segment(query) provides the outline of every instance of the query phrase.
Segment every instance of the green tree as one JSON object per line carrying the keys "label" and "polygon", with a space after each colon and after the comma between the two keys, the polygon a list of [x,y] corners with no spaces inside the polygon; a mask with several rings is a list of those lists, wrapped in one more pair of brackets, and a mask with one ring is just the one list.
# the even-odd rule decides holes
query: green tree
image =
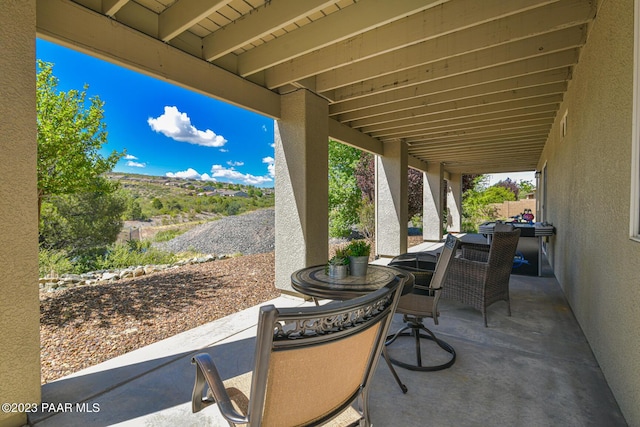
{"label": "green tree", "polygon": [[[375,165],[374,156],[369,153],[362,153],[355,170],[357,184],[365,198],[370,202],[374,202],[375,188]],[[423,173],[409,167],[408,172],[408,217],[411,218],[417,215],[422,215],[423,207]]]}
{"label": "green tree", "polygon": [[39,213],[44,199],[49,196],[70,194],[82,192],[100,191],[96,185],[98,176],[111,170],[124,153],[112,152],[107,158],[98,153],[107,140],[106,126],[103,122],[103,103],[97,96],[87,99],[87,85],[82,91],[72,90],[67,92],[57,91],[58,80],[53,74],[53,64],[38,60],[37,87],[37,125],[38,159],[37,166],[38,188],[38,207]]}
{"label": "green tree", "polygon": [[151,203],[153,208],[157,210],[161,210],[163,208],[163,204],[161,200],[156,197],[154,197]]}
{"label": "green tree", "polygon": [[424,197],[423,192],[423,173],[409,167],[408,172],[408,217],[407,221],[411,218],[417,215],[423,216],[423,201]]}
{"label": "green tree", "polygon": [[516,199],[514,193],[503,186],[492,186],[487,188],[488,177],[483,174],[474,179],[472,188],[464,192],[462,204],[463,218],[462,231],[469,232],[477,232],[479,223],[496,219],[496,210],[490,205],[494,203],[501,203],[504,201],[512,201]]}
{"label": "green tree", "polygon": [[115,241],[123,225],[122,216],[126,208],[126,199],[118,192],[114,191],[114,184],[103,178],[97,178],[97,182],[92,184],[93,191],[83,192],[67,195],[51,196],[43,205],[40,232],[40,243],[43,248],[55,250],[64,250],[72,256],[81,254],[95,248],[103,248]]}
{"label": "green tree", "polygon": [[126,202],[126,207],[122,217],[126,220],[146,220],[147,216],[143,213],[141,205],[137,197],[136,197],[130,193],[122,191],[121,196]]}
{"label": "green tree", "polygon": [[519,193],[519,197],[520,199],[524,198],[529,194],[535,191],[536,187],[532,182],[523,180],[518,181]]}
{"label": "green tree", "polygon": [[330,140],[329,145],[329,234],[333,237],[347,237],[351,232],[351,227],[359,223],[358,211],[363,196],[357,185],[355,171],[360,158],[360,151],[355,148]]}

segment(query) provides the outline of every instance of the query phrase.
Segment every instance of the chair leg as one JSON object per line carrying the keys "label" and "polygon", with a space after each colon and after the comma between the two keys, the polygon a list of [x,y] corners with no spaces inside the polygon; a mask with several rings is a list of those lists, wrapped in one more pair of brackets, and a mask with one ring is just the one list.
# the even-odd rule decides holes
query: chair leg
{"label": "chair leg", "polygon": [[414,336],[415,340],[416,360],[417,366],[422,366],[421,348],[420,345],[420,330],[418,329],[412,329],[412,333]]}
{"label": "chair leg", "polygon": [[[396,365],[410,370],[423,371],[435,371],[445,369],[450,367],[455,363],[456,355],[455,351],[451,345],[436,337],[434,333],[423,325],[421,322],[409,322],[404,327],[394,334],[388,336],[385,345],[387,346],[391,344],[400,337],[414,336],[416,352],[417,364],[415,365],[389,357],[390,362]],[[444,363],[439,365],[423,366],[422,361],[420,343],[421,338],[427,339],[435,342],[441,348],[451,354],[450,359]]]}
{"label": "chair leg", "polygon": [[397,383],[400,387],[403,393],[407,393],[408,390],[406,386],[400,379],[395,369],[392,364],[391,360],[387,352],[386,347],[387,346],[383,346],[382,354],[393,376]]}

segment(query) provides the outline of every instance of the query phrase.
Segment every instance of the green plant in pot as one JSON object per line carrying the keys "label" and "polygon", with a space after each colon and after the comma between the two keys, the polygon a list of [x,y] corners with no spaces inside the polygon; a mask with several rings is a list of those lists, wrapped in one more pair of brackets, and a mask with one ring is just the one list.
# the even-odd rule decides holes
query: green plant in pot
{"label": "green plant in pot", "polygon": [[325,269],[325,273],[331,278],[340,279],[344,278],[348,275],[349,261],[349,257],[345,248],[337,248],[333,257],[330,258]]}
{"label": "green plant in pot", "polygon": [[354,240],[345,248],[349,258],[350,274],[354,276],[366,276],[370,252],[371,252],[371,245],[364,240]]}

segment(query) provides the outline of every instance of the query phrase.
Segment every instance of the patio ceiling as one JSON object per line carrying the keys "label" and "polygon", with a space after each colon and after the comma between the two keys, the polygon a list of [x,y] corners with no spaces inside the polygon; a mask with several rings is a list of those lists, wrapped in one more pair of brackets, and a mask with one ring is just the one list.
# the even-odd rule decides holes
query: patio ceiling
{"label": "patio ceiling", "polygon": [[596,0],[286,0],[37,0],[37,35],[276,118],[279,114],[278,95],[304,87],[329,100],[330,134],[357,135],[364,145],[381,147],[380,142],[407,142],[411,162],[444,163],[447,172],[480,173],[534,170],[588,33],[588,24],[596,16]]}

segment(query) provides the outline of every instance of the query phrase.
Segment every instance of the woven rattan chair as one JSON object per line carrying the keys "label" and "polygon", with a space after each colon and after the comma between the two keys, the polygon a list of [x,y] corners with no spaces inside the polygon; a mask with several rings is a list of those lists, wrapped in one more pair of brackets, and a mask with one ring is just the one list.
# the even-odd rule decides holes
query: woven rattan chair
{"label": "woven rattan chair", "polygon": [[[369,426],[368,397],[370,383],[382,351],[387,331],[407,276],[398,273],[397,278],[389,285],[363,297],[319,307],[289,308],[278,309],[272,305],[261,307],[259,315],[253,371],[223,382],[210,355],[206,353],[197,354],[192,361],[196,366],[196,378],[192,398],[192,412],[197,412],[216,402],[223,417],[233,426],[240,424],[283,427],[320,425],[341,426],[352,425]],[[358,411],[351,405],[360,402]]]}
{"label": "woven rattan chair", "polygon": [[462,248],[463,256],[453,260],[450,271],[443,288],[442,298],[451,299],[469,305],[481,311],[484,319],[485,327],[487,326],[487,307],[499,301],[507,301],[507,313],[511,317],[511,311],[509,293],[509,281],[520,234],[519,228],[511,231],[494,231],[491,244],[488,252],[469,248]]}
{"label": "woven rattan chair", "polygon": [[[401,297],[395,312],[402,315],[406,325],[393,335],[387,336],[387,345],[390,345],[400,337],[413,337],[415,341],[416,357],[416,364],[406,362],[394,357],[390,357],[391,362],[406,369],[424,371],[434,371],[448,368],[454,364],[456,357],[456,353],[452,346],[435,336],[435,334],[424,325],[424,318],[433,318],[434,324],[438,325],[438,304],[440,297],[443,283],[446,278],[460,242],[457,238],[449,234],[434,270],[424,269],[429,267],[426,261],[420,261],[418,256],[414,261],[409,261],[407,256],[400,256],[391,261],[389,265],[412,273],[415,278],[414,286],[412,292]],[[432,340],[441,348],[451,354],[447,362],[436,365],[423,365],[422,360],[422,352],[420,344],[420,338]]]}

